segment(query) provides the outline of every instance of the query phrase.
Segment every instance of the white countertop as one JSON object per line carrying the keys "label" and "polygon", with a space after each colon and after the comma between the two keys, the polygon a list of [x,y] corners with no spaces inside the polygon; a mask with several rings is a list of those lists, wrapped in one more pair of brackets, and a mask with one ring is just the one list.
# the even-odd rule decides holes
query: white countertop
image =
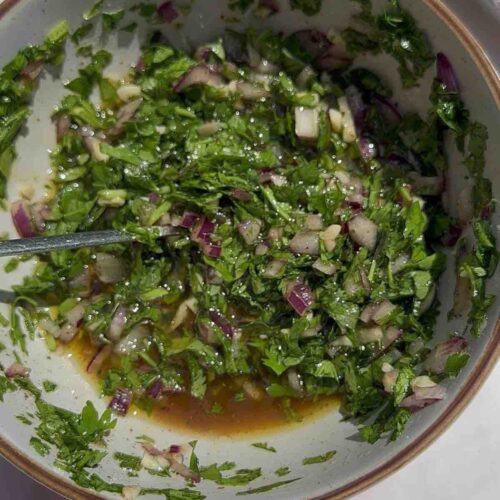
{"label": "white countertop", "polygon": [[[500,363],[493,372],[472,402],[449,429],[428,449],[400,471],[366,491],[356,496],[355,500],[403,499],[408,500],[488,500],[497,498],[500,487]],[[0,458],[0,483],[2,487],[1,498],[19,500],[56,500],[61,498],[39,485]]]}

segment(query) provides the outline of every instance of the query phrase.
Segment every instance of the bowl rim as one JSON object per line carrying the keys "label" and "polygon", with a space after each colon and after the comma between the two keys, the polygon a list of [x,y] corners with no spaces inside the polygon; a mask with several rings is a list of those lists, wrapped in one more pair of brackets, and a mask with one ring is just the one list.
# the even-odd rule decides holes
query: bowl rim
{"label": "bowl rim", "polygon": [[[491,372],[500,358],[500,320],[498,318],[490,339],[476,365],[465,381],[463,386],[447,408],[431,425],[427,431],[416,438],[395,456],[378,467],[348,484],[314,498],[318,500],[326,499],[339,500],[349,497],[366,489],[397,471],[426,449],[434,441],[446,431],[472,400]],[[477,39],[452,10],[439,0],[423,0],[428,7],[450,28],[472,58],[476,66],[480,71],[488,86],[498,107],[500,108],[500,76],[488,55]],[[12,464],[36,481],[64,497],[79,500],[91,500],[104,498],[102,496],[78,486],[69,480],[49,470],[23,453],[13,444],[0,435],[0,454]],[[4,0],[0,7],[0,21],[16,5],[23,0]]]}

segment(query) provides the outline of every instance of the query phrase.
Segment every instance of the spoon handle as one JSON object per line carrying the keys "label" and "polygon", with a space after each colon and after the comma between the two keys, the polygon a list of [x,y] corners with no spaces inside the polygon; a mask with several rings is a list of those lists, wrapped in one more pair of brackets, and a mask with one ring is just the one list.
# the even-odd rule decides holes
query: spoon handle
{"label": "spoon handle", "polygon": [[52,251],[96,246],[114,243],[119,243],[128,242],[134,240],[133,235],[116,230],[102,230],[100,231],[92,231],[65,235],[33,237],[31,238],[17,239],[0,242],[0,257],[13,256],[17,255],[43,253]]}

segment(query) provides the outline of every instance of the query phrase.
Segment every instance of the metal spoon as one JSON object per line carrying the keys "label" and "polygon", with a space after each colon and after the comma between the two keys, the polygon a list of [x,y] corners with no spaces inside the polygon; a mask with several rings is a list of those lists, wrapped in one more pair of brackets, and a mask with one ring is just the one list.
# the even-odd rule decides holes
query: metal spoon
{"label": "metal spoon", "polygon": [[[43,253],[60,250],[97,246],[115,243],[123,243],[133,241],[137,238],[134,235],[116,230],[101,230],[69,234],[65,235],[35,237],[29,238],[9,240],[0,242],[0,257],[13,256],[18,255]],[[160,237],[172,234],[171,228],[156,227],[150,229],[159,229]]]}

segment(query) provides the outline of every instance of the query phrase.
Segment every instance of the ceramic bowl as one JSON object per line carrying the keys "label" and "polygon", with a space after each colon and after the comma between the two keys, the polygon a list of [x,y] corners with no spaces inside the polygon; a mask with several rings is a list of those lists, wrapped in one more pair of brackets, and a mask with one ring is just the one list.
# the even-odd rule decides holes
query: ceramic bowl
{"label": "ceramic bowl", "polygon": [[[416,414],[401,439],[389,445],[383,441],[370,445],[359,440],[353,423],[342,422],[338,412],[332,411],[304,424],[262,437],[278,450],[277,454],[265,453],[250,446],[257,436],[213,436],[193,433],[163,426],[133,414],[121,420],[109,440],[110,455],[115,451],[140,453],[134,437],[144,434],[151,436],[159,443],[178,443],[198,439],[198,454],[203,464],[235,460],[241,468],[262,466],[263,476],[251,485],[255,487],[277,481],[273,471],[280,466],[289,466],[292,472],[286,479],[300,477],[300,480],[265,494],[265,498],[342,498],[368,486],[400,467],[432,442],[453,420],[473,396],[497,359],[500,330],[496,325],[500,306],[498,299],[489,312],[487,325],[482,336],[470,342],[471,360],[457,379],[447,381],[448,394],[445,400]],[[497,71],[500,66],[499,20],[495,16],[495,2],[464,0],[402,1],[425,30],[435,49],[446,53],[455,67],[464,99],[474,118],[487,125],[490,136],[487,154],[487,175],[493,182],[495,199],[500,199],[500,133],[499,120],[500,84]],[[49,170],[48,151],[55,143],[54,131],[49,118],[51,111],[65,92],[60,81],[75,74],[78,62],[72,46],[68,43],[68,53],[61,77],[46,73],[34,98],[34,111],[18,142],[19,155],[8,186],[10,198],[15,199],[21,184],[33,181],[40,191]],[[28,444],[33,430],[22,424],[16,416],[33,410],[33,400],[20,392],[7,394],[0,406],[0,451],[12,462],[49,487],[70,498],[95,498],[95,494],[74,486],[61,471],[53,467],[53,456],[39,457]],[[66,17],[74,28],[80,24],[82,12],[93,2],[84,0],[6,0],[0,8],[0,63],[4,64],[21,47],[40,40],[52,25]],[[25,361],[32,369],[33,382],[39,385],[46,379],[58,381],[58,390],[46,396],[49,402],[79,412],[86,400],[92,400],[100,411],[106,406],[93,385],[66,355],[49,354],[43,340],[37,337],[29,346],[29,356]],[[309,26],[325,30],[345,27],[354,9],[352,2],[345,0],[324,0],[321,15],[306,17],[298,11],[289,11],[287,1],[281,0],[282,12],[264,21],[258,21],[249,14],[231,27],[254,25],[289,32]],[[193,47],[217,37],[224,28],[225,0],[195,0],[182,28],[162,27],[169,39],[182,46]],[[402,93],[395,66],[387,56],[381,56],[359,61],[382,74],[395,90],[402,109],[425,109],[433,69],[419,88]],[[106,458],[98,472],[107,480],[150,487],[184,487],[182,478],[163,478],[146,475],[131,479],[110,458]],[[446,314],[452,301],[454,277],[453,263],[451,259],[439,292],[443,311],[436,325],[436,340],[465,329],[465,320],[448,321]],[[113,67],[108,71],[118,75],[137,58],[140,49],[138,38],[122,34],[109,36],[105,46],[115,54]],[[0,270],[1,301],[9,301],[11,284],[19,282],[33,264],[28,262],[9,275]],[[226,499],[234,497],[236,489],[220,489],[212,482],[202,482],[199,488],[208,498]],[[302,457],[319,455],[329,450],[337,450],[337,456],[331,461],[313,466],[302,466]],[[8,231],[12,238],[16,235],[7,212],[0,214],[0,231]],[[494,294],[500,291],[500,269],[488,285]],[[451,163],[458,177],[464,178],[463,168],[451,155]],[[498,238],[500,231],[500,212],[494,213],[493,226]],[[132,5],[129,1],[105,2],[114,8]],[[0,355],[3,364],[10,362],[7,351]],[[0,338],[5,342],[8,332],[2,328]],[[2,303],[3,313],[7,314],[7,306]],[[97,34],[94,42],[102,42]]]}

